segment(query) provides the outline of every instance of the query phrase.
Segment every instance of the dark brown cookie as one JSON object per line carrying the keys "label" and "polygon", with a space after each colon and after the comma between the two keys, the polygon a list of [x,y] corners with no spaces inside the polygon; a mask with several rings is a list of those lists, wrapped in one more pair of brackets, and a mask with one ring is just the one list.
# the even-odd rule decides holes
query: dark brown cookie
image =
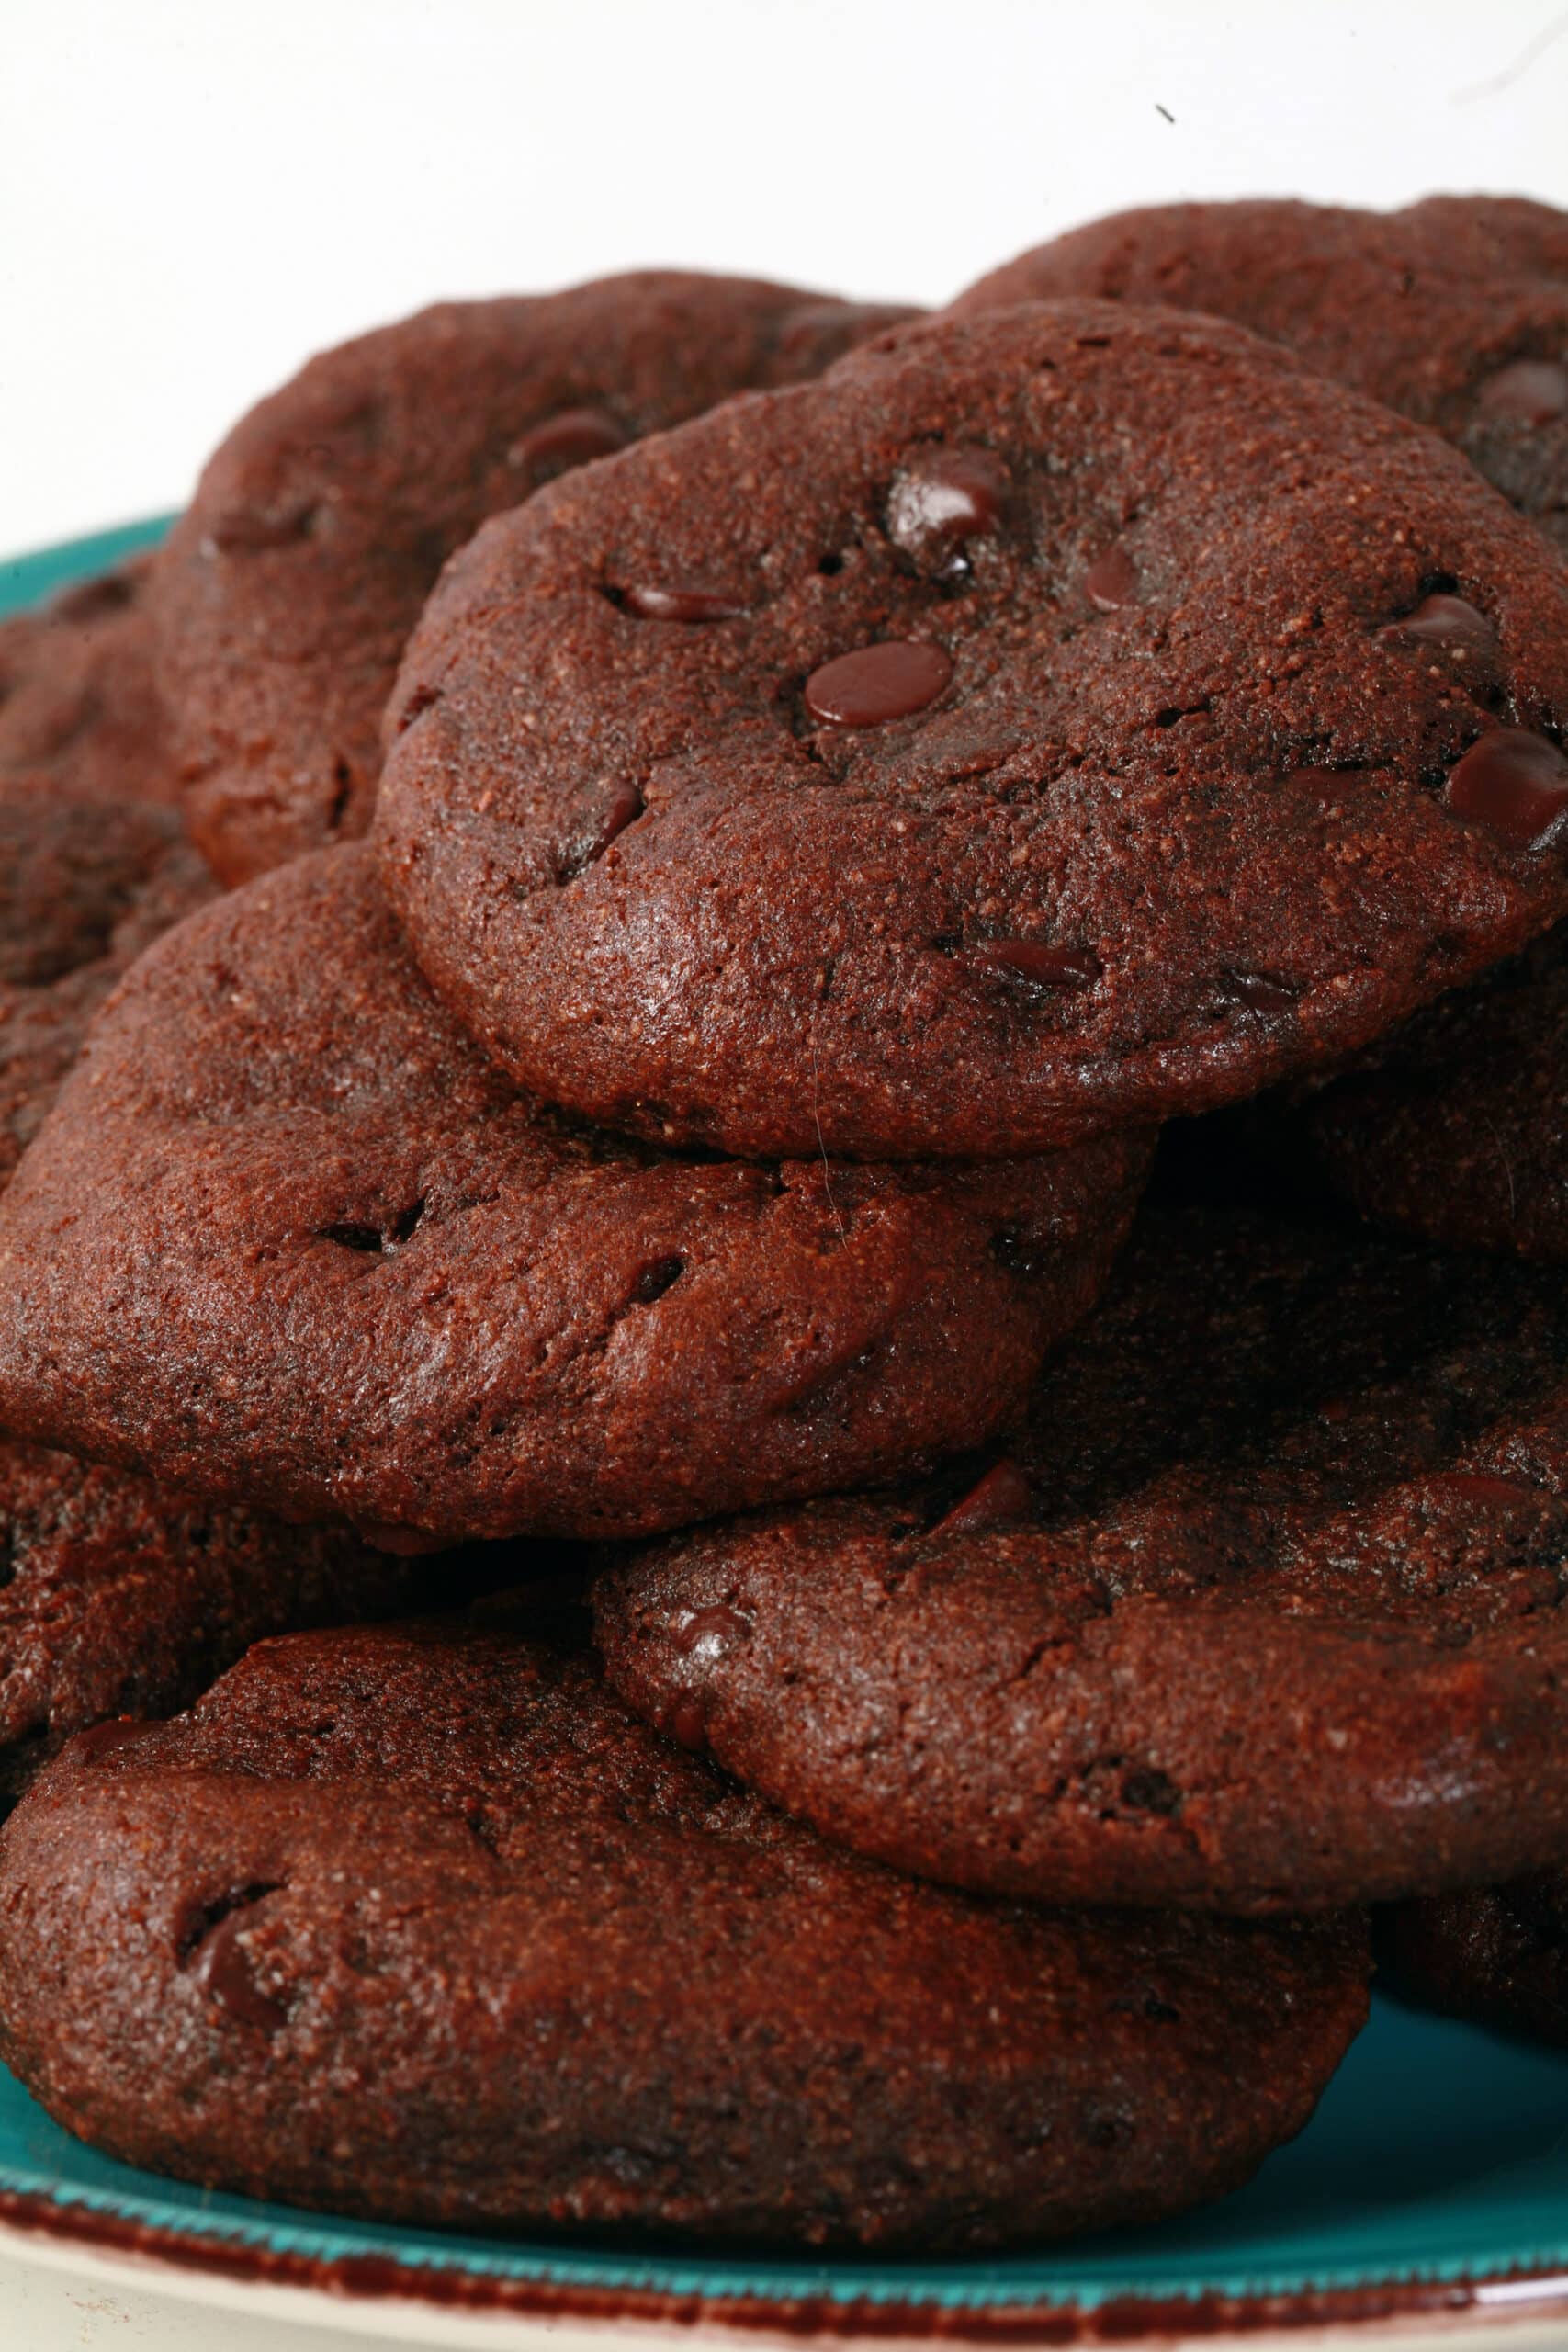
{"label": "dark brown cookie", "polygon": [[1568,552],[1568,214],[1522,199],[1447,197],[1388,214],[1284,201],[1197,202],[1146,208],[1095,221],[1021,256],[983,278],[953,306],[959,315],[1028,300],[1084,294],[1219,314],[1290,345],[1325,371],[1445,435],[1559,547]]}
{"label": "dark brown cookie", "polygon": [[1258,1114],[1268,1145],[1300,1158],[1303,1142],[1334,1189],[1368,1218],[1453,1245],[1507,1251],[1540,1261],[1568,1260],[1568,928],[1559,928],[1472,986],[1450,993],[1406,1025],[1348,1075],[1292,1106],[1273,1105]]}
{"label": "dark brown cookie", "polygon": [[445,559],[488,516],[568,469],[688,417],[747,386],[781,384],[815,373],[855,342],[908,311],[847,303],[781,286],[689,273],[645,272],[598,281],[550,297],[443,304],[324,354],[244,418],[212,458],[161,567],[158,606],[164,682],[180,715],[180,749],[192,830],[220,877],[234,883],[294,855],[364,831],[378,770],[378,724],[404,640]]}
{"label": "dark brown cookie", "polygon": [[108,1717],[164,1715],[195,1699],[259,1636],[289,1629],[390,1614],[408,1607],[415,1589],[410,1566],[341,1532],[307,1532],[174,1498],[131,1475],[90,1465],[0,1435],[0,1811],[11,1804],[73,1733]]}
{"label": "dark brown cookie", "polygon": [[264,1643],[180,1721],[113,1744],[77,1742],[0,1832],[0,2052],[62,2124],[129,2162],[236,2191],[373,2216],[497,2229],[567,2226],[953,2252],[1156,2218],[1230,2189],[1304,2121],[1366,2012],[1365,1928],[1355,1919],[1286,1928],[1032,1912],[925,1887],[833,1849],[635,1724],[586,1663],[503,1635],[412,1626]]}
{"label": "dark brown cookie", "polygon": [[381,897],[368,851],[361,846],[302,860],[181,926],[131,973],[0,1207],[7,1312],[0,1325],[0,1422],[94,1458],[148,1466],[161,1479],[306,1520],[334,1518],[430,1537],[653,1532],[721,1508],[860,1481],[973,1442],[1017,1409],[1046,1347],[1091,1303],[1124,1229],[1149,1157],[1144,1138],[1119,1136],[1045,1159],[970,1168],[685,1162],[570,1125],[514,1091],[431,997]]}
{"label": "dark brown cookie", "polygon": [[[1246,1095],[1271,1079],[1326,1064],[1545,927],[1568,902],[1568,764],[1555,734],[1568,704],[1568,574],[1450,449],[1227,324],[1077,301],[908,328],[842,360],[822,382],[732,405],[555,487],[483,530],[448,569],[412,642],[392,705],[378,828],[385,871],[427,976],[513,1076],[617,1128],[745,1152],[999,1155]],[[1440,662],[1406,625],[1440,586],[1484,607],[1497,647],[1487,673]]]}
{"label": "dark brown cookie", "polygon": [[1559,1867],[1499,1887],[1467,1891],[1394,1906],[1380,1916],[1378,1926],[1380,1972],[1404,1996],[1447,2014],[1520,2032],[1548,2042],[1568,2047],[1568,1871]]}
{"label": "dark brown cookie", "polygon": [[85,788],[67,789],[48,774],[0,775],[0,1187],[6,1182],[78,1052],[87,1023],[132,959],[165,928],[212,895],[210,877],[186,842],[177,811],[132,799],[100,799]]}
{"label": "dark brown cookie", "polygon": [[44,776],[72,795],[172,803],[177,798],[175,772],[163,706],[154,684],[152,622],[147,609],[151,558],[141,558],[105,576],[69,588],[40,611],[0,619],[0,789],[12,775]]}
{"label": "dark brown cookie", "polygon": [[996,1894],[1268,1912],[1438,1891],[1537,1866],[1568,1850],[1568,1305],[1557,1277],[1235,1211],[1147,1214],[1099,1312],[1044,1373],[1026,1440],[968,1483],[838,1500],[693,1532],[617,1564],[600,1583],[596,1621],[610,1675],[630,1702],[832,1837],[906,1868]]}

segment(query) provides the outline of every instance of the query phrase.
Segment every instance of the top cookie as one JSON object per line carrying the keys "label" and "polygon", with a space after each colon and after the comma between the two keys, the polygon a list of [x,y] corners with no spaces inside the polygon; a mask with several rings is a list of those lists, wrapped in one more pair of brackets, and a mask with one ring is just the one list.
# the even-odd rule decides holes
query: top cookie
{"label": "top cookie", "polygon": [[1568,550],[1568,214],[1522,199],[1444,197],[1389,214],[1280,200],[1178,204],[1136,209],[1091,223],[1024,254],[989,274],[958,299],[956,313],[1066,295],[1092,295],[1216,313],[1291,345],[1320,368],[1445,435],[1559,547]]}
{"label": "top cookie", "polygon": [[178,714],[192,831],[220,878],[232,884],[295,854],[365,831],[379,764],[376,727],[405,639],[445,559],[481,521],[567,469],[694,414],[744,386],[784,384],[815,373],[855,341],[908,311],[852,304],[758,281],[651,270],[603,280],[547,297],[443,304],[321,355],[243,419],[212,458],[161,565],[158,611],[164,678]]}
{"label": "top cookie", "polygon": [[[1354,1049],[1444,987],[1512,950],[1568,906],[1568,765],[1555,738],[1568,698],[1568,575],[1453,450],[1225,323],[1078,300],[910,327],[842,360],[820,383],[736,403],[552,489],[481,532],[449,569],[412,641],[390,707],[378,831],[385,871],[426,973],[471,1032],[520,1080],[617,1128],[745,1153],[999,1155],[1219,1102]],[[1430,600],[1458,594],[1483,615],[1496,651],[1484,675],[1430,643]]]}

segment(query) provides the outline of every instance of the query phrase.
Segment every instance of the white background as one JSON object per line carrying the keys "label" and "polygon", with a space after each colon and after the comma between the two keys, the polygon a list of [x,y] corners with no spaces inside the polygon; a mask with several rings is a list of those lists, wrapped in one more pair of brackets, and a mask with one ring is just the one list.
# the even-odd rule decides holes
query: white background
{"label": "white background", "polygon": [[680,262],[936,302],[1007,254],[1100,209],[1181,194],[1287,193],[1387,205],[1440,187],[1517,190],[1568,203],[1568,16],[1554,0],[0,0],[0,548],[15,549],[180,502],[204,454],[239,412],[318,346],[441,295],[532,289],[641,263]]}

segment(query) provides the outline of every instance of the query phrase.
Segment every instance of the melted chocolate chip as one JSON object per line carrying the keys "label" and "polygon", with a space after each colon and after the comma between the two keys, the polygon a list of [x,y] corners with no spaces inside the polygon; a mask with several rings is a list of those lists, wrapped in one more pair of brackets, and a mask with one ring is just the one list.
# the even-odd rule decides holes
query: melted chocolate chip
{"label": "melted chocolate chip", "polygon": [[560,473],[625,447],[631,435],[614,416],[601,407],[582,406],[561,411],[524,435],[507,452],[510,466],[540,478],[547,473]]}
{"label": "melted chocolate chip", "polygon": [[676,1701],[663,1719],[661,1728],[680,1745],[694,1754],[705,1754],[708,1745],[706,1724],[702,1709],[694,1699],[682,1698]]}
{"label": "melted chocolate chip", "polygon": [[1092,950],[1020,939],[995,939],[977,943],[968,951],[978,962],[993,966],[1038,988],[1079,991],[1092,986],[1102,975],[1103,966]]}
{"label": "melted chocolate chip", "polygon": [[1222,998],[1225,1002],[1264,1014],[1277,1014],[1292,1011],[1299,1001],[1299,991],[1289,983],[1264,973],[1229,972],[1223,976],[1221,986]]}
{"label": "melted chocolate chip", "polygon": [[312,497],[276,510],[241,507],[218,517],[209,535],[211,546],[224,553],[263,551],[283,548],[307,538],[313,526],[320,502]]}
{"label": "melted chocolate chip", "polygon": [[1473,1501],[1508,1507],[1526,1502],[1538,1506],[1555,1499],[1528,1484],[1490,1473],[1457,1471],[1438,1475],[1428,1481],[1429,1487],[1462,1502]]}
{"label": "melted chocolate chip", "polygon": [[716,1657],[750,1637],[752,1622],[741,1612],[726,1604],[715,1604],[694,1612],[682,1625],[675,1643],[682,1654],[690,1656],[700,1647],[711,1657]]}
{"label": "melted chocolate chip", "polygon": [[1540,845],[1555,828],[1568,807],[1568,759],[1551,740],[1523,728],[1496,728],[1482,735],[1452,770],[1446,787],[1446,804],[1454,816],[1483,825],[1507,847],[1520,849]]}
{"label": "melted chocolate chip", "polygon": [[685,1261],[677,1254],[660,1260],[643,1269],[634,1286],[634,1296],[639,1304],[654,1304],[669,1291],[685,1272]]}
{"label": "melted chocolate chip", "polygon": [[1016,1464],[1005,1457],[991,1466],[972,1488],[928,1531],[932,1539],[968,1534],[1025,1522],[1033,1516],[1034,1498],[1029,1482]]}
{"label": "melted chocolate chip", "polygon": [[888,498],[887,527],[890,539],[908,555],[920,556],[936,546],[952,547],[993,528],[1000,519],[1010,487],[1008,472],[998,459],[981,448],[931,451],[897,481]]}
{"label": "melted chocolate chip", "polygon": [[1137,600],[1140,584],[1138,572],[1125,549],[1118,543],[1106,549],[1089,567],[1084,577],[1084,590],[1091,603],[1100,611],[1111,612]]}
{"label": "melted chocolate chip", "polygon": [[145,1740],[158,1726],[125,1718],[111,1718],[92,1725],[76,1735],[72,1744],[71,1753],[79,1764],[95,1765],[108,1756]]}
{"label": "melted chocolate chip", "polygon": [[1491,655],[1497,651],[1497,639],[1490,620],[1476,606],[1458,595],[1438,593],[1427,595],[1407,615],[1382,627],[1377,634],[1382,639],[1402,638],[1439,644],[1461,651],[1474,650]]}
{"label": "melted chocolate chip", "polygon": [[562,885],[574,880],[601,858],[613,842],[644,812],[645,804],[639,791],[628,783],[616,786],[593,823],[558,856],[556,881]]}
{"label": "melted chocolate chip", "polygon": [[924,641],[889,640],[870,645],[821,664],[807,680],[804,692],[807,712],[820,723],[852,728],[875,726],[924,708],[942,692],[952,676],[953,663],[942,647]]}
{"label": "melted chocolate chip", "polygon": [[622,608],[637,617],[686,624],[698,624],[746,617],[750,608],[724,596],[704,591],[644,584],[623,587],[617,594]]}
{"label": "melted chocolate chip", "polygon": [[118,571],[80,583],[58,594],[50,608],[51,616],[74,623],[89,623],[128,609],[136,602],[140,585],[134,575]]}
{"label": "melted chocolate chip", "polygon": [[1568,368],[1552,361],[1523,358],[1508,364],[1487,379],[1479,389],[1478,404],[1488,414],[1535,426],[1551,422],[1568,413]]}
{"label": "melted chocolate chip", "polygon": [[1286,786],[1312,792],[1323,797],[1336,797],[1359,780],[1363,771],[1357,769],[1335,769],[1325,767],[1306,767],[1291,772],[1284,779]]}
{"label": "melted chocolate chip", "polygon": [[288,2022],[288,2010],[257,1984],[245,1947],[239,1941],[240,1923],[236,1917],[222,1921],[204,1942],[194,1973],[203,1991],[236,2021],[271,2033]]}

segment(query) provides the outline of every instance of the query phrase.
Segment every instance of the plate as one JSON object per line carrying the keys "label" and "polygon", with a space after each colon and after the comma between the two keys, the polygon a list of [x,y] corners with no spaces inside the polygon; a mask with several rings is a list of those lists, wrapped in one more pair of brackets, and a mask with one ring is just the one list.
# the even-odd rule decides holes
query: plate
{"label": "plate", "polygon": [[[70,2140],[0,2071],[0,2322],[5,2318],[7,2261],[251,2317],[245,2345],[309,2343],[312,2329],[414,2344],[575,2345],[630,2332],[1034,2343],[1186,2341],[1230,2333],[1300,2345],[1390,2334],[1443,2343],[1568,2343],[1568,2057],[1410,2012],[1382,1999],[1310,2126],[1241,2192],[1188,2221],[1026,2257],[949,2263],[714,2258],[583,2242],[510,2242],[363,2223],[198,2191],[121,2166]],[[0,563],[0,610],[16,609],[156,539],[165,522],[153,522]],[[301,2331],[275,2335],[266,2315]],[[169,2320],[164,2340],[187,2341]]]}

